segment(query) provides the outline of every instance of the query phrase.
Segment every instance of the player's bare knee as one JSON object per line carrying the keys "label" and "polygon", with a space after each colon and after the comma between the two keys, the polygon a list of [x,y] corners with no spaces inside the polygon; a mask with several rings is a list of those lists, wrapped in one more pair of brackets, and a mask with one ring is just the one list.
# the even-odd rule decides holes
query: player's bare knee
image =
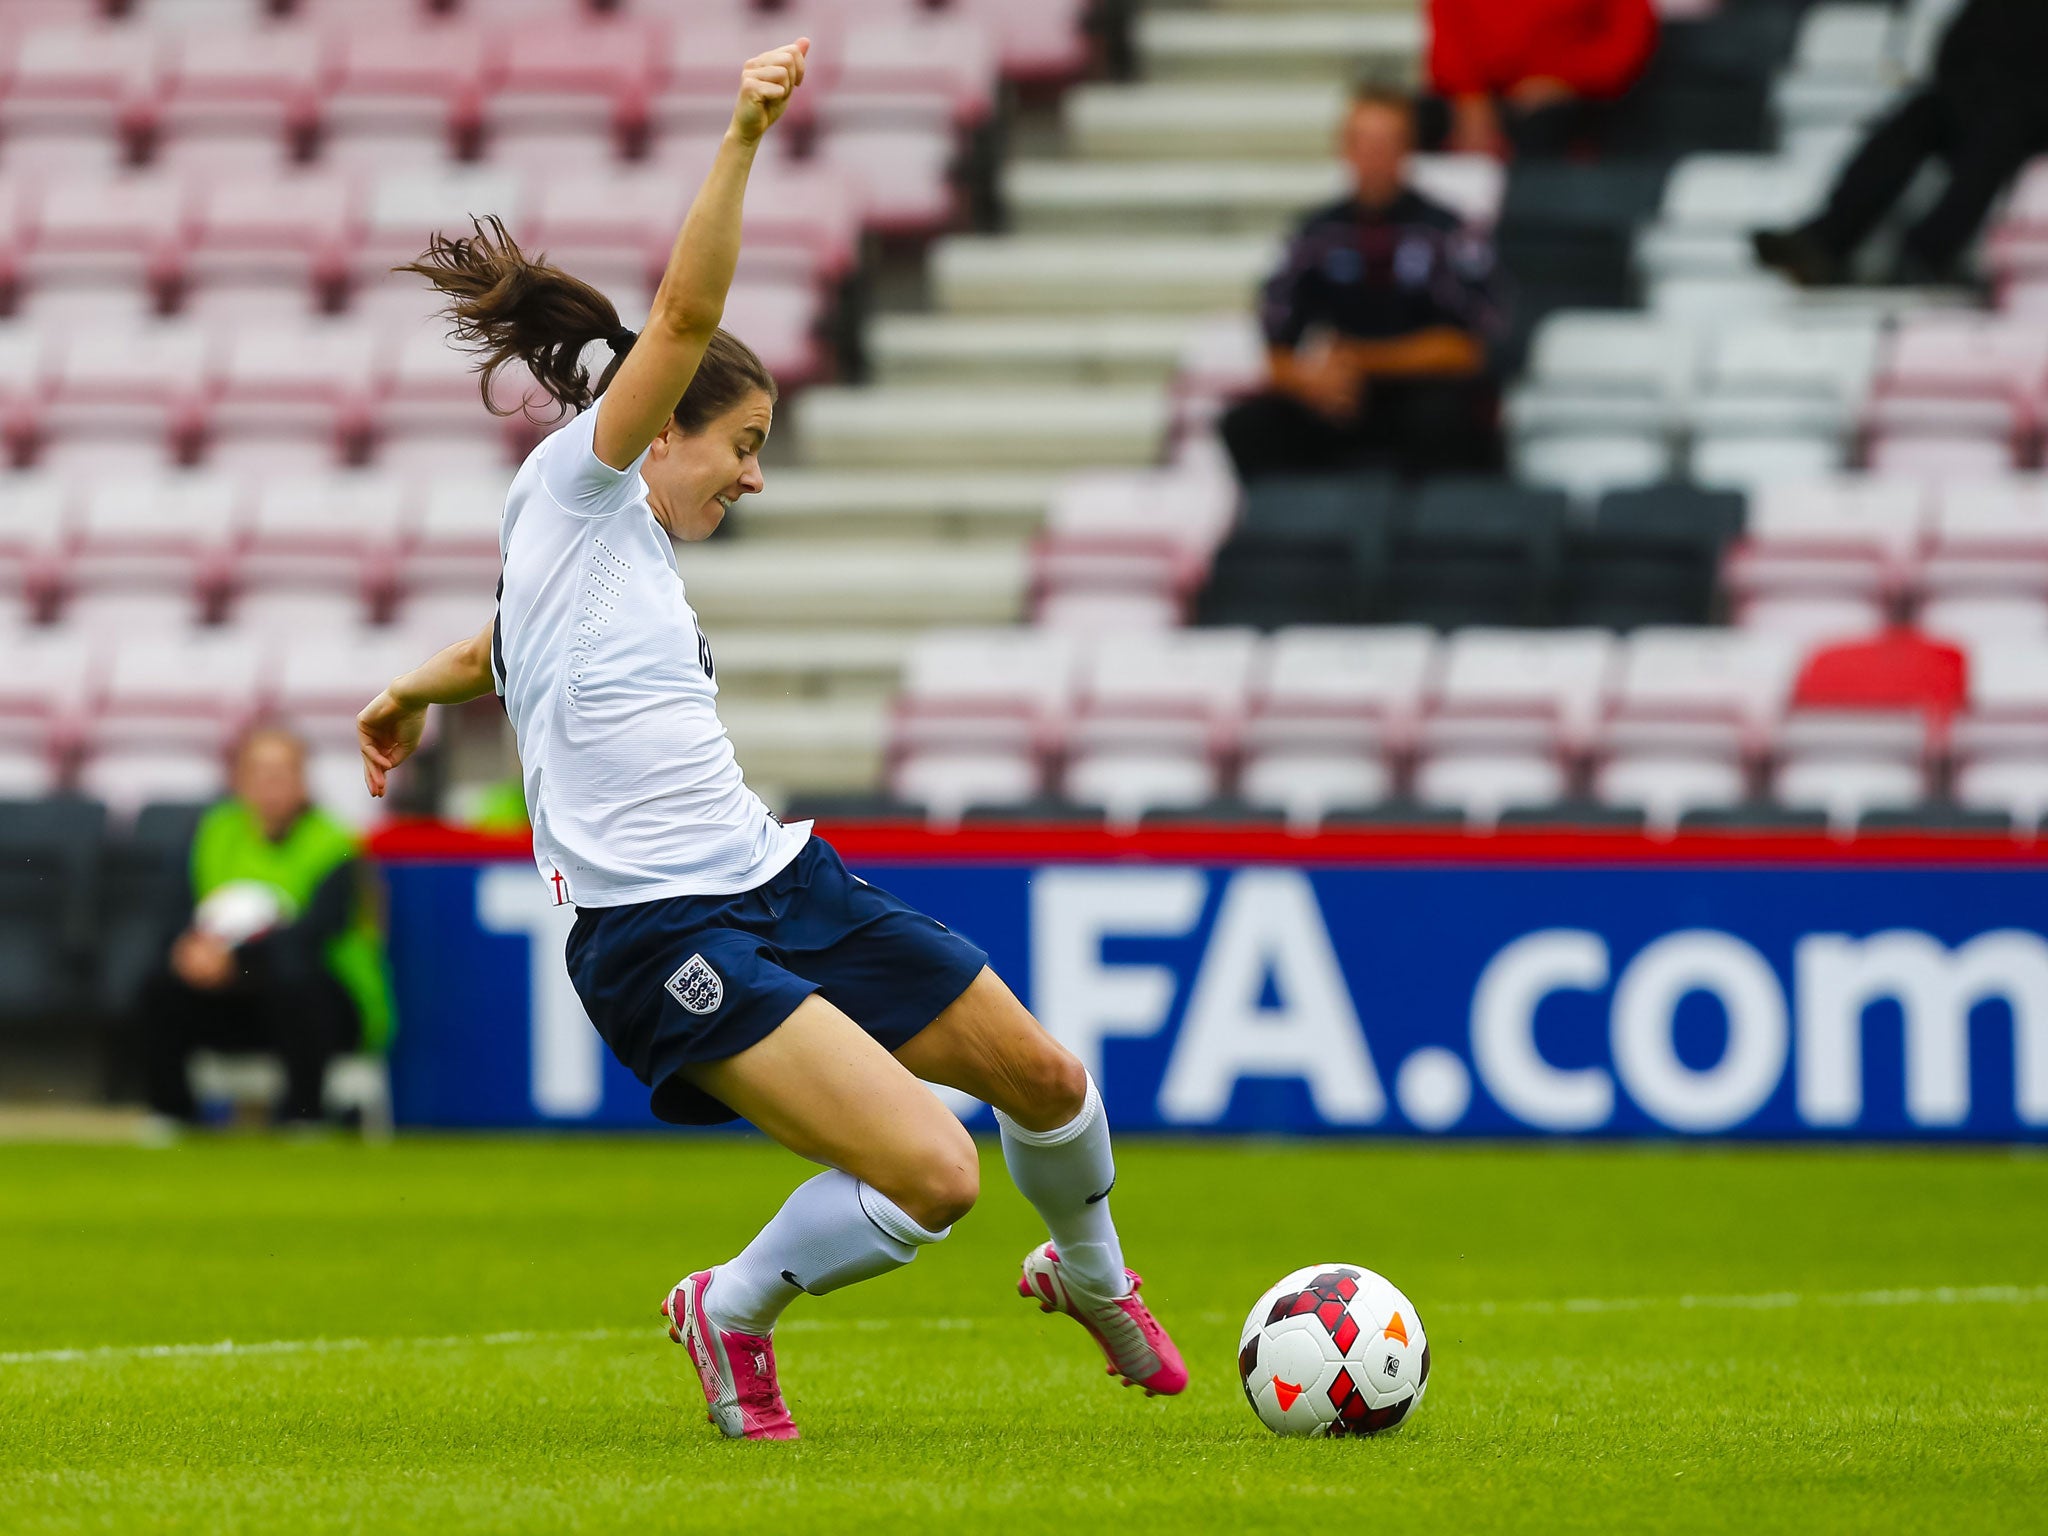
{"label": "player's bare knee", "polygon": [[937,1233],[965,1217],[972,1209],[979,1197],[979,1168],[972,1144],[962,1133],[967,1144],[964,1158],[955,1147],[927,1159],[903,1181],[904,1188],[891,1196],[919,1225]]}
{"label": "player's bare knee", "polygon": [[1011,1066],[1013,1104],[1000,1106],[1009,1117],[1029,1130],[1049,1131],[1072,1122],[1085,1106],[1089,1078],[1079,1059],[1048,1034],[1040,1034],[1033,1050]]}

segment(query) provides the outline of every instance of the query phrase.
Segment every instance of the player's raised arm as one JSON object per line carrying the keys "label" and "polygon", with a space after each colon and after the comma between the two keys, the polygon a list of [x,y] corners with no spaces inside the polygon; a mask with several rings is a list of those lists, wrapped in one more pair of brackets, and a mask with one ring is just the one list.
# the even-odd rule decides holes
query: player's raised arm
{"label": "player's raised arm", "polygon": [[647,322],[600,399],[593,443],[598,458],[617,470],[631,466],[671,418],[719,325],[740,249],[743,198],[756,149],[764,133],[781,117],[804,76],[809,39],[803,38],[747,62],[734,113],[708,175],[687,214],[658,287]]}
{"label": "player's raised arm", "polygon": [[358,732],[366,784],[372,796],[383,796],[389,772],[411,755],[421,741],[429,705],[464,703],[494,691],[491,658],[493,625],[487,624],[476,635],[448,646],[420,666],[396,679],[358,715]]}

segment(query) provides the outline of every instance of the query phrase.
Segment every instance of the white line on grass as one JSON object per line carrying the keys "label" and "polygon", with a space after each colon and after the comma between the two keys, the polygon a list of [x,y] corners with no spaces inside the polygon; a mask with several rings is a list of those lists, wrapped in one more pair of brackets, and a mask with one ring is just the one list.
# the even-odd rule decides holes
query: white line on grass
{"label": "white line on grass", "polygon": [[[1572,1314],[1665,1309],[1766,1310],[1804,1306],[1857,1307],[2006,1304],[2027,1305],[2048,1302],[2048,1286],[1979,1285],[1807,1294],[1792,1292],[1726,1295],[1695,1295],[1454,1302],[1431,1307],[1431,1314]],[[482,1334],[386,1338],[293,1339],[77,1348],[0,1352],[0,1366],[140,1360],[340,1353],[384,1349],[427,1349],[591,1342],[650,1338],[651,1330],[601,1328],[580,1330],[511,1331]],[[907,1326],[940,1330],[965,1330],[985,1326],[989,1319],[950,1317],[911,1319],[797,1317],[780,1325],[785,1331],[887,1331]],[[1224,1321],[1222,1314],[1204,1315],[1204,1321]]]}

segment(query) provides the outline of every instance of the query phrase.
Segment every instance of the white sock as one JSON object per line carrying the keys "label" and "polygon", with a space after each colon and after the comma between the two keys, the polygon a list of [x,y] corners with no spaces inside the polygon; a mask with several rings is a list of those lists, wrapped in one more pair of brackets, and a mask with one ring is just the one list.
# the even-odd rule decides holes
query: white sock
{"label": "white sock", "polygon": [[951,1229],[929,1232],[873,1188],[837,1170],[824,1172],[802,1184],[739,1255],[715,1269],[704,1298],[705,1311],[718,1329],[767,1337],[784,1308],[799,1294],[820,1295],[888,1272],[910,1262],[918,1247],[942,1240]]}
{"label": "white sock", "polygon": [[997,1110],[1005,1160],[1014,1183],[1045,1220],[1063,1269],[1085,1290],[1098,1295],[1122,1296],[1128,1287],[1120,1242],[1110,1212],[1108,1194],[1115,1180],[1115,1171],[1107,1121],[1099,1092],[1091,1076],[1082,1109],[1069,1124],[1043,1133],[1025,1129]]}

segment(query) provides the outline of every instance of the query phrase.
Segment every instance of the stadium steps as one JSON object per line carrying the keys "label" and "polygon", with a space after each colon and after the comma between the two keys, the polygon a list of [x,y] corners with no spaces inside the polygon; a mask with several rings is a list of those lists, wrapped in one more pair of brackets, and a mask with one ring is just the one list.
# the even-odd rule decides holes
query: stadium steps
{"label": "stadium steps", "polygon": [[779,469],[769,474],[765,491],[738,504],[732,530],[747,541],[826,538],[929,539],[936,541],[1020,540],[1037,531],[1060,482],[1058,473],[995,471],[940,472]]}
{"label": "stadium steps", "polygon": [[918,632],[913,628],[799,628],[747,629],[738,627],[719,630],[714,643],[717,678],[723,697],[774,701],[796,697],[885,700],[893,693],[902,664]]}
{"label": "stadium steps", "polygon": [[1132,40],[1146,77],[1156,80],[1267,77],[1288,81],[1331,80],[1343,85],[1364,72],[1386,72],[1411,66],[1424,45],[1425,24],[1419,8],[1404,10],[1300,10],[1251,15],[1174,10],[1145,10],[1136,17]]}
{"label": "stadium steps", "polygon": [[1279,256],[1282,243],[1273,236],[1168,237],[953,237],[939,242],[931,254],[930,281],[939,306],[948,312],[989,314],[1186,313],[1246,308],[1254,302],[1259,286]]}
{"label": "stadium steps", "polygon": [[1218,160],[1327,159],[1345,108],[1348,91],[1342,82],[1309,80],[1295,85],[1167,82],[1132,86],[1089,84],[1070,92],[1063,106],[1063,124],[1071,153],[1085,159]]}
{"label": "stadium steps", "polygon": [[1165,390],[1136,388],[982,389],[884,385],[814,389],[794,403],[797,434],[808,465],[856,468],[950,468],[1029,469],[1050,464],[1066,468],[1093,465],[1145,465],[1158,459],[1170,421],[1170,402]]}
{"label": "stadium steps", "polygon": [[1003,316],[904,315],[879,318],[867,335],[868,357],[880,382],[896,384],[1145,384],[1163,387],[1171,381],[1190,333],[1191,321],[1179,316]]}
{"label": "stadium steps", "polygon": [[1001,179],[1002,194],[1014,228],[1023,233],[1116,232],[1168,232],[1271,233],[1287,227],[1306,208],[1340,197],[1347,182],[1341,167],[1330,160],[1152,162],[1154,161],[1026,161],[1009,166]]}
{"label": "stadium steps", "polygon": [[1028,577],[1027,555],[1021,544],[937,545],[866,540],[790,543],[768,540],[731,540],[684,548],[678,558],[690,600],[716,642],[726,626],[758,626],[772,616],[806,629],[853,626],[1011,623],[1021,618]]}
{"label": "stadium steps", "polygon": [[887,708],[883,703],[857,699],[768,701],[721,697],[720,713],[751,785],[772,805],[785,805],[796,790],[835,791],[865,790],[880,780],[887,734]]}

